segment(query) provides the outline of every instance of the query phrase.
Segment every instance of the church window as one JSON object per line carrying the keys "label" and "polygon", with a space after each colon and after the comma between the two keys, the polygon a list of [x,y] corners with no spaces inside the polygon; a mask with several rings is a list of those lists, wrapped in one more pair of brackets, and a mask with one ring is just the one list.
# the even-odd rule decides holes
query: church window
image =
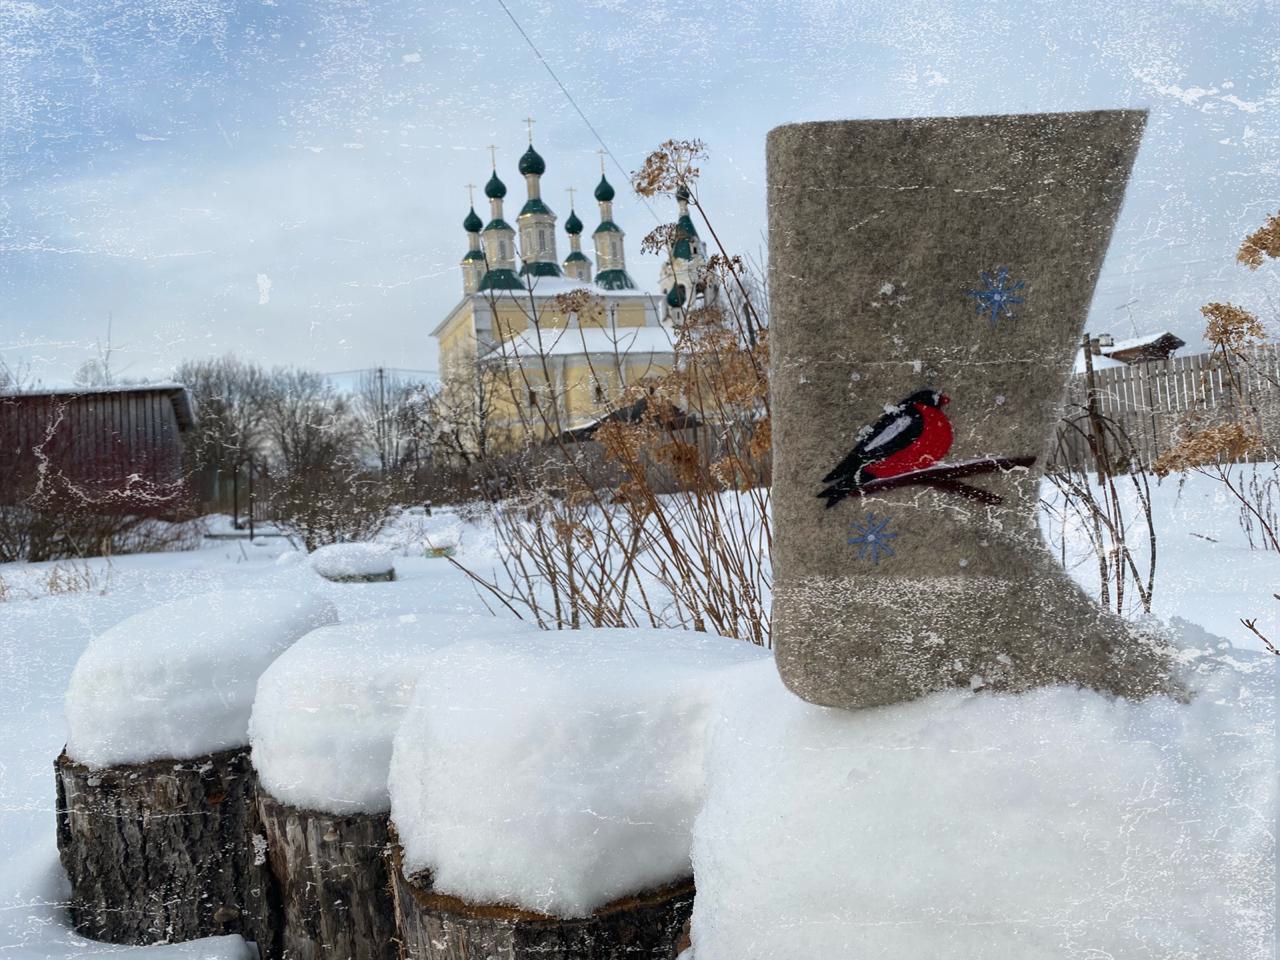
{"label": "church window", "polygon": [[545,229],[540,228],[538,231],[538,249],[540,253],[545,253],[547,250],[546,233]]}

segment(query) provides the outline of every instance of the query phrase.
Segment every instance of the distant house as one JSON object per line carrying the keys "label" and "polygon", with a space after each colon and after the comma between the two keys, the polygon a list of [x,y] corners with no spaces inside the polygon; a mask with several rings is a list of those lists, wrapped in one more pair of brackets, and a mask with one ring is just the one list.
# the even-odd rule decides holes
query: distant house
{"label": "distant house", "polygon": [[54,478],[66,488],[75,488],[90,502],[119,502],[120,495],[130,495],[130,509],[173,500],[171,495],[153,501],[148,491],[175,487],[182,480],[182,435],[194,425],[195,413],[192,401],[183,384],[167,383],[90,388],[69,388],[0,392],[0,502],[14,503],[29,497],[40,477]]}
{"label": "distant house", "polygon": [[1092,353],[1129,364],[1168,359],[1179,349],[1186,345],[1184,340],[1167,331],[1116,341],[1108,334],[1102,334],[1090,341]]}
{"label": "distant house", "polygon": [[[1093,369],[1119,368],[1147,362],[1167,360],[1179,349],[1186,345],[1184,341],[1167,330],[1117,341],[1109,334],[1101,334],[1090,339],[1089,343]],[[1084,373],[1086,368],[1083,349],[1077,351],[1074,367],[1074,373]]]}

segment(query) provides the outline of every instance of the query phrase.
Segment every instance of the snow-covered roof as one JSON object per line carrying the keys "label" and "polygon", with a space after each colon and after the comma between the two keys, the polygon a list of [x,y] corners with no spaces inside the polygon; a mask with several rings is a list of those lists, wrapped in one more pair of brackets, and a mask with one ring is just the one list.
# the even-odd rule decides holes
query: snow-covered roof
{"label": "snow-covered roof", "polygon": [[42,383],[34,387],[12,389],[0,388],[0,398],[35,397],[57,397],[76,398],[129,393],[163,393],[169,395],[180,427],[186,429],[194,424],[197,413],[195,401],[184,384],[172,381],[115,384],[102,386],[82,386],[71,384],[48,385]]}
{"label": "snow-covered roof", "polygon": [[[1092,365],[1095,370],[1114,368],[1127,368],[1128,364],[1104,355],[1095,355],[1092,359]],[[1082,348],[1077,350],[1073,366],[1073,373],[1086,373],[1086,362]]]}
{"label": "snow-covered roof", "polygon": [[625,327],[572,327],[564,328],[542,328],[540,336],[529,330],[494,348],[489,357],[563,356],[589,354],[598,355],[615,355],[672,354],[673,340],[670,330],[663,326]]}
{"label": "snow-covered roof", "polygon": [[[539,302],[567,293],[584,290],[590,294],[608,301],[635,299],[652,301],[656,304],[662,295],[635,289],[612,289],[599,286],[592,282],[563,277],[533,277],[532,294]],[[489,302],[490,298],[528,302],[530,290],[522,286],[518,289],[497,289],[478,291],[465,295],[431,331],[431,336],[438,338],[458,312],[474,301]]]}
{"label": "snow-covered roof", "polygon": [[[585,289],[591,294],[605,298],[631,298],[654,299],[657,295],[649,292],[633,289],[610,289],[599,286],[593,283],[571,278],[543,276],[532,278],[532,292],[537,297],[549,297]],[[516,298],[528,296],[530,291],[526,288],[515,290],[500,290],[479,292],[472,295],[486,298],[491,294]]]}
{"label": "snow-covered roof", "polygon": [[42,383],[32,387],[15,389],[7,388],[0,389],[0,397],[19,396],[84,396],[98,394],[112,394],[128,392],[148,392],[153,391],[166,392],[186,389],[185,385],[177,382],[163,381],[159,382],[126,383],[101,386],[84,386],[67,383],[63,384],[49,385]]}

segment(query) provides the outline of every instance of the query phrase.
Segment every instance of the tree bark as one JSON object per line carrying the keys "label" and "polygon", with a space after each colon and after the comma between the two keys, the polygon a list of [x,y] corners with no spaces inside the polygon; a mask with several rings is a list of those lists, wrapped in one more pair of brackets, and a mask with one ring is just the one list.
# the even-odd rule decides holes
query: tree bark
{"label": "tree bark", "polygon": [[563,919],[498,905],[475,905],[431,890],[428,875],[403,876],[399,848],[393,844],[388,855],[402,960],[633,960],[674,960],[685,923],[691,915],[695,890],[692,878],[612,902],[587,918]]}
{"label": "tree bark", "polygon": [[283,804],[264,791],[259,793],[258,810],[266,833],[268,862],[279,886],[283,907],[283,953],[288,960],[394,960],[396,953],[396,931],[387,864],[388,822],[387,814],[358,814],[342,817]]}
{"label": "tree bark", "polygon": [[58,848],[72,887],[70,914],[77,932],[92,939],[122,944],[174,942],[237,933],[257,943],[263,960],[279,957],[280,907],[274,880],[267,866],[265,837],[255,809],[256,778],[246,750],[233,750],[191,760],[165,760],[93,770],[70,760],[64,752],[56,761]]}

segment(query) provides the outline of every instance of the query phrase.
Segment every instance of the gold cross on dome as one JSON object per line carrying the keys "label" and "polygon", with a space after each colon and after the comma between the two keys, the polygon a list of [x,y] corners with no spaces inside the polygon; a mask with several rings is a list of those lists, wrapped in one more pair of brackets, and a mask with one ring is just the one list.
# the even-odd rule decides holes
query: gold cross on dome
{"label": "gold cross on dome", "polygon": [[476,185],[472,183],[469,183],[465,185],[468,190],[469,198],[469,202],[471,206],[474,206],[474,190]]}
{"label": "gold cross on dome", "polygon": [[600,158],[600,165],[602,176],[602,178],[605,174],[605,160],[606,152],[604,149],[596,150]]}
{"label": "gold cross on dome", "polygon": [[493,169],[496,171],[496,145],[491,144],[488,148],[491,153],[491,160]]}
{"label": "gold cross on dome", "polygon": [[576,191],[574,187],[568,187],[567,190],[570,196],[571,208],[571,212],[574,208],[574,196]]}
{"label": "gold cross on dome", "polygon": [[532,117],[528,117],[523,121],[527,124],[528,130],[528,137],[530,145],[532,145],[532,129],[535,121]]}

